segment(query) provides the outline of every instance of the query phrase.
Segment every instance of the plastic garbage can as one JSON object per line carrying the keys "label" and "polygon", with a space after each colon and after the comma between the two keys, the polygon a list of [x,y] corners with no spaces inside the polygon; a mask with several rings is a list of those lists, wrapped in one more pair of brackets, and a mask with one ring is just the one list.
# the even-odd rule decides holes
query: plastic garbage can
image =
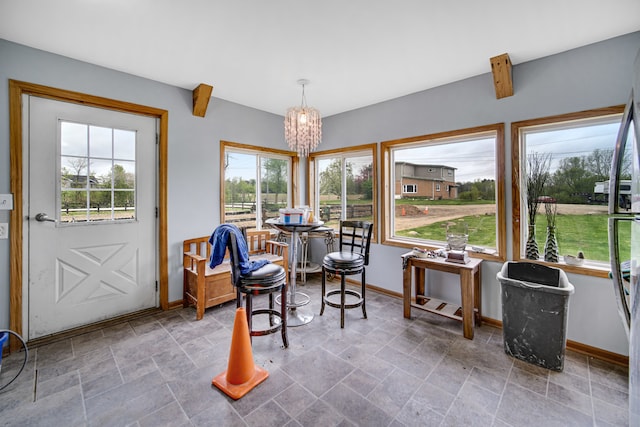
{"label": "plastic garbage can", "polygon": [[529,262],[506,262],[497,276],[501,286],[504,349],[507,354],[524,361],[555,371],[563,371],[569,302],[569,297],[575,290],[562,269]]}

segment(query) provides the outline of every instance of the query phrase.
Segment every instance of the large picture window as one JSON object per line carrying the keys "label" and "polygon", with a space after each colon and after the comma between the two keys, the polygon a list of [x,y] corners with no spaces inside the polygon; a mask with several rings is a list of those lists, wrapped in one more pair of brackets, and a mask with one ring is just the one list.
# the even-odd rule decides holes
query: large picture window
{"label": "large picture window", "polygon": [[374,222],[374,235],[376,228],[376,144],[371,144],[344,149],[312,153],[309,158],[310,203],[317,217],[324,221],[326,226],[338,228],[340,220],[360,220]]}
{"label": "large picture window", "polygon": [[[544,261],[548,226],[554,227],[558,257],[557,261],[547,261],[561,264],[566,269],[579,272],[585,269],[599,270],[599,276],[606,277],[609,269],[608,227],[607,222],[609,176],[614,148],[623,110],[622,106],[512,123],[513,176],[514,188],[513,230],[514,258],[519,259],[531,259]],[[581,266],[565,265],[565,256],[570,255],[577,258],[579,253],[585,260]],[[622,209],[631,202],[623,190],[620,202]],[[533,248],[533,241],[538,248],[537,253]],[[625,184],[624,171],[621,184]]]}
{"label": "large picture window", "polygon": [[[384,243],[406,247],[419,246],[431,249],[446,248],[446,229],[453,225],[463,225],[468,232],[468,243],[467,250],[475,252],[474,256],[496,259],[505,259],[506,233],[504,211],[504,124],[495,124],[481,127],[384,142],[382,148],[384,159],[384,220],[385,238]],[[415,186],[416,192],[407,192],[408,186]]]}
{"label": "large picture window", "polygon": [[222,188],[221,215],[222,221],[251,229],[261,229],[266,228],[264,224],[267,219],[279,217],[279,208],[285,208],[294,206],[295,180],[297,165],[297,157],[292,152],[269,149],[223,141],[221,145],[221,184]]}

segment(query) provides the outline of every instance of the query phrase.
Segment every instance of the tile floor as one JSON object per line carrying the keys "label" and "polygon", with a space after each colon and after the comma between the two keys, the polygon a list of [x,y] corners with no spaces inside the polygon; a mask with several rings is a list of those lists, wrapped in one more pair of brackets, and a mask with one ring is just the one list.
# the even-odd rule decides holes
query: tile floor
{"label": "tile floor", "polygon": [[[486,326],[478,327],[473,341],[461,337],[461,323],[427,313],[415,313],[411,320],[403,318],[401,300],[370,291],[367,298],[368,320],[363,320],[359,309],[347,311],[345,330],[339,328],[339,310],[328,307],[319,318],[320,281],[315,277],[299,289],[311,295],[315,319],[307,325],[289,329],[290,348],[283,349],[279,334],[253,338],[254,362],[269,371],[269,379],[235,402],[210,384],[213,377],[226,370],[235,311],[234,303],[206,310],[205,319],[196,322],[194,308],[175,310],[139,319],[32,349],[27,367],[16,382],[0,393],[0,425],[30,426],[384,426],[592,426],[627,425],[627,369],[568,351],[563,373],[552,372],[511,358],[503,352],[501,330]],[[12,377],[24,355],[14,354],[4,359],[0,383]]]}

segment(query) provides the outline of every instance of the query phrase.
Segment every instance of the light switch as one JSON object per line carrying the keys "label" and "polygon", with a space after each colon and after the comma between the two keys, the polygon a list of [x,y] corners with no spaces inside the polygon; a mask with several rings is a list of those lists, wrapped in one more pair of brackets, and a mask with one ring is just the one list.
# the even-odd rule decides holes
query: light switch
{"label": "light switch", "polygon": [[13,195],[11,194],[0,194],[0,210],[12,210],[13,208]]}

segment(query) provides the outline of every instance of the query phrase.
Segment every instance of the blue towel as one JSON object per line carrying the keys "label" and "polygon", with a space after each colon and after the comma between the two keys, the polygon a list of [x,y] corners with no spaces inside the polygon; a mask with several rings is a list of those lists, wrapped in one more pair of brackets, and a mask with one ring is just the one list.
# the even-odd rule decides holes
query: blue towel
{"label": "blue towel", "polygon": [[239,263],[242,276],[260,268],[271,261],[262,259],[253,261],[249,260],[248,248],[245,239],[240,230],[237,226],[230,224],[220,224],[214,231],[208,242],[212,245],[212,250],[210,260],[210,266],[212,269],[223,262],[230,234],[233,233],[236,238],[239,256]]}

